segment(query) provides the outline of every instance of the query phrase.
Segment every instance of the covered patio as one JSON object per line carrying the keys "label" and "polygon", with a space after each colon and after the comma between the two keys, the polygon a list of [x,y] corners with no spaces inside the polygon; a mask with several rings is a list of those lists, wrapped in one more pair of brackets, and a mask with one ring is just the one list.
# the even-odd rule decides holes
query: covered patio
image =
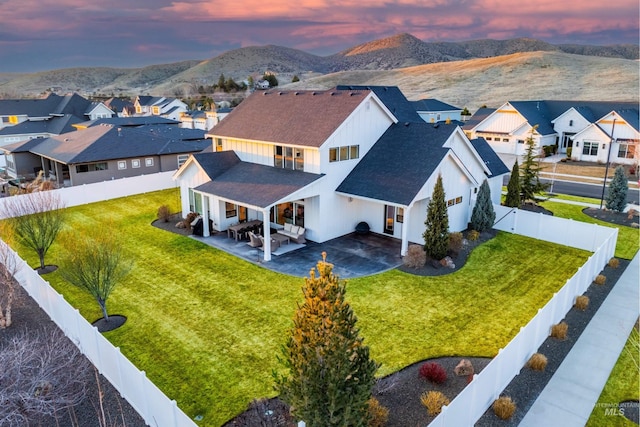
{"label": "covered patio", "polygon": [[247,241],[238,241],[228,237],[226,232],[220,232],[207,237],[195,236],[190,237],[234,255],[253,263],[259,264],[268,269],[285,274],[301,277],[307,277],[310,271],[322,257],[322,252],[327,252],[327,261],[335,264],[334,273],[341,278],[352,278],[373,275],[399,266],[403,263],[400,255],[400,240],[374,233],[362,234],[353,233],[321,243],[314,242],[307,240],[304,245],[293,243],[285,244],[272,253],[271,261],[264,262],[262,251],[247,244]]}

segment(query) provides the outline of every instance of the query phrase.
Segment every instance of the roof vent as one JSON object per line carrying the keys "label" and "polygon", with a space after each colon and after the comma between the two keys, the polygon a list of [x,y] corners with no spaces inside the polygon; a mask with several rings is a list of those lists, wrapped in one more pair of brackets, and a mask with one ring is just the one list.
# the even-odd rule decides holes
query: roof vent
{"label": "roof vent", "polygon": [[439,124],[437,123],[435,124],[434,125],[433,127],[435,128],[438,128]]}
{"label": "roof vent", "polygon": [[404,125],[406,127],[408,127],[410,123],[409,122],[405,122]]}
{"label": "roof vent", "polygon": [[310,93],[312,94],[310,95],[315,96],[316,94],[316,92],[314,91]]}
{"label": "roof vent", "polygon": [[330,92],[330,95],[333,96],[337,93],[335,92]]}

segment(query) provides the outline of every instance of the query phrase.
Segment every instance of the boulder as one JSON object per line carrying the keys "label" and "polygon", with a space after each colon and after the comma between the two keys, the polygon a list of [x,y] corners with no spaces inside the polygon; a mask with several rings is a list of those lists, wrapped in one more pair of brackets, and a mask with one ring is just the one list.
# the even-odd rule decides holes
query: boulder
{"label": "boulder", "polygon": [[467,377],[474,374],[474,369],[472,363],[467,359],[462,359],[454,369],[454,374],[457,376],[467,376]]}

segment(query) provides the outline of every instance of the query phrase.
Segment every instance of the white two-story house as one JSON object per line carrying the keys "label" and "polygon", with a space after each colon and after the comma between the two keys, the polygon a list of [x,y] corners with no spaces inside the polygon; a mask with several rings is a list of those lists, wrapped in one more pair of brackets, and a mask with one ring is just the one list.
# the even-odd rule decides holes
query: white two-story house
{"label": "white two-story house", "polygon": [[256,218],[271,226],[265,228],[265,261],[270,259],[269,230],[290,222],[304,228],[307,240],[322,242],[353,232],[359,222],[367,222],[372,232],[389,235],[402,241],[402,254],[406,252],[409,242],[421,242],[428,202],[438,175],[442,175],[449,209],[449,220],[451,232],[466,229],[479,187],[485,178],[491,181],[494,201],[499,202],[502,175],[509,171],[483,140],[470,141],[456,124],[426,124],[397,87],[341,88],[324,91],[255,91],[207,134],[212,140],[212,152],[193,154],[174,176],[180,186],[183,216],[194,210],[204,216],[204,236],[208,235],[209,219],[217,231],[225,230],[232,224]]}

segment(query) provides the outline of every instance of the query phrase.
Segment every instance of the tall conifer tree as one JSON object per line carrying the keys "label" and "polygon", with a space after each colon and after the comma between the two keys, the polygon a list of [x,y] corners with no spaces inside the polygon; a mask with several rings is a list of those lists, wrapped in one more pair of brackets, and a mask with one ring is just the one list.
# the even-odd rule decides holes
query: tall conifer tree
{"label": "tall conifer tree", "polygon": [[475,205],[472,212],[471,221],[471,227],[478,232],[482,232],[492,228],[495,220],[495,213],[491,199],[490,187],[486,178],[481,185],[478,194]]}
{"label": "tall conifer tree", "polygon": [[612,210],[619,212],[623,212],[627,204],[628,182],[622,166],[618,166],[615,170],[613,178],[609,186],[606,202],[606,208]]}
{"label": "tall conifer tree", "polygon": [[443,259],[447,254],[449,243],[449,232],[448,215],[442,178],[439,174],[428,206],[427,215],[425,222],[426,229],[423,235],[425,252],[432,258],[438,260]]}
{"label": "tall conifer tree", "polygon": [[286,369],[285,375],[274,372],[275,388],[280,394],[280,398],[290,406],[294,415],[305,422],[308,427],[345,426],[366,427],[368,422],[368,404],[378,366],[369,356],[369,348],[365,346],[356,326],[357,319],[345,298],[345,282],[332,273],[333,265],[326,262],[326,253],[322,253],[324,259],[317,263],[317,272],[312,268],[303,288],[304,300],[294,314],[294,327],[286,344],[282,349],[283,358],[278,359]]}
{"label": "tall conifer tree", "polygon": [[528,200],[536,201],[536,195],[546,191],[547,185],[542,183],[539,178],[539,176],[541,169],[537,161],[537,157],[535,153],[535,142],[533,138],[533,135],[539,125],[535,125],[531,130],[530,136],[527,138],[526,143],[527,147],[520,175],[521,201],[524,202]]}
{"label": "tall conifer tree", "polygon": [[508,207],[514,207],[518,208],[521,204],[520,189],[520,178],[518,162],[517,159],[512,168],[510,179],[508,183],[507,190],[507,194],[505,200],[504,205]]}

